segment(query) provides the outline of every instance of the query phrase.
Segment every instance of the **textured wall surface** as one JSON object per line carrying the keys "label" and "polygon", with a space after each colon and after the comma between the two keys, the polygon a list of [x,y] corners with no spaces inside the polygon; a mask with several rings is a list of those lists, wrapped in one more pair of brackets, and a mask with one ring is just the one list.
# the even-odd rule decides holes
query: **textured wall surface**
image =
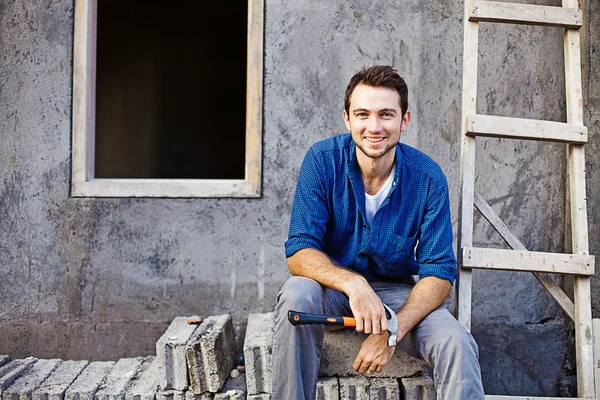
{"label": "textured wall surface", "polygon": [[[263,196],[258,199],[160,199],[70,198],[73,2],[68,0],[0,0],[0,305],[0,355],[103,359],[153,354],[155,342],[173,318],[180,315],[219,315],[230,311],[242,334],[248,313],[271,311],[280,286],[288,276],[283,250],[297,173],[305,151],[314,141],[343,132],[342,97],[348,79],[360,66],[378,63],[394,64],[409,84],[409,104],[413,117],[403,141],[430,154],[448,175],[456,229],[458,202],[463,25],[463,3],[450,0],[390,0],[266,1],[263,154]],[[473,332],[480,346],[486,391],[491,394],[573,395],[572,331],[561,310],[530,274],[478,271],[474,273]],[[564,251],[565,153],[564,145],[487,139],[478,141],[476,188],[530,251]],[[484,24],[480,27],[478,99],[479,113],[566,121],[561,29]],[[600,62],[599,4],[582,2],[586,11],[584,96],[590,139],[587,149],[588,206],[591,254],[599,251],[600,223],[598,132],[600,128],[600,70],[592,67]],[[501,239],[482,217],[475,216],[475,243],[482,246],[505,247]],[[593,299],[596,315],[600,307],[596,282]],[[536,4],[561,5],[559,0],[546,0]]]}

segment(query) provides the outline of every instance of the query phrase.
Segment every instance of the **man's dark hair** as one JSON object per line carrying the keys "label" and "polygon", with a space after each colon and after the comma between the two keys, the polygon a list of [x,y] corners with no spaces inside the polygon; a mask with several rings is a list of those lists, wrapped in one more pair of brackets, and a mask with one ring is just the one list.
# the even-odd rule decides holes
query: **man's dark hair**
{"label": "man's dark hair", "polygon": [[400,104],[403,117],[408,108],[408,88],[404,80],[393,67],[384,65],[376,65],[378,66],[364,67],[351,78],[346,90],[344,98],[344,108],[347,114],[349,114],[350,100],[352,94],[357,85],[361,84],[373,87],[386,87],[394,90],[398,92],[400,99]]}

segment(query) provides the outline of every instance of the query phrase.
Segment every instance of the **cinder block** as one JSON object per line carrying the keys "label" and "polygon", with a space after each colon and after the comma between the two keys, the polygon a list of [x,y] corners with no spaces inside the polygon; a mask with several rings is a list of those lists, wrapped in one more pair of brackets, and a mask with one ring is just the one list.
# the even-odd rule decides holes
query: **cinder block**
{"label": "cinder block", "polygon": [[63,361],[39,387],[39,388],[32,393],[32,400],[62,400],[67,389],[84,369],[88,365],[88,361],[76,361],[70,360],[68,361]]}
{"label": "cinder block", "polygon": [[112,361],[99,361],[91,363],[86,367],[65,392],[65,400],[93,400],[96,392],[115,363]]}
{"label": "cinder block", "polygon": [[186,347],[188,341],[198,326],[193,324],[187,324],[187,318],[199,318],[196,316],[191,317],[176,317],[162,336],[156,343],[156,356],[159,361],[159,386],[163,392],[172,389],[182,391],[188,389],[188,375],[186,357]]}
{"label": "cinder block", "polygon": [[427,377],[415,377],[411,378],[404,378],[400,380],[401,391],[405,400],[436,400],[437,397],[434,384],[431,378]]}
{"label": "cinder block", "polygon": [[245,361],[246,379],[247,384],[248,396],[263,394],[263,393],[270,394],[272,386],[272,365],[271,360],[274,326],[274,312],[267,313],[254,313],[249,315],[243,349]]}
{"label": "cinder block", "polygon": [[242,373],[236,378],[229,378],[220,392],[214,395],[214,400],[245,400],[247,391],[246,388],[246,374]]}
{"label": "cinder block", "polygon": [[235,342],[232,318],[228,313],[223,315],[206,317],[189,339],[186,350],[186,354],[191,390],[196,394],[207,392],[217,393],[224,385],[234,364],[235,352]]}
{"label": "cinder block", "polygon": [[125,390],[136,374],[138,373],[141,366],[144,361],[144,357],[138,357],[136,358],[126,358],[120,359],[116,362],[111,370],[106,377],[101,386],[95,394],[95,400],[123,400],[125,396]]}
{"label": "cinder block", "polygon": [[2,400],[24,400],[32,398],[32,392],[44,382],[62,361],[54,358],[49,360],[39,360],[31,366],[31,368],[17,379],[7,389],[2,392]]}
{"label": "cinder block", "polygon": [[369,395],[370,400],[400,400],[401,396],[399,384],[397,379],[391,378],[368,378],[369,386]]}
{"label": "cinder block", "polygon": [[362,376],[357,377],[343,377],[339,378],[340,392],[340,400],[369,400],[369,383],[366,377]]}
{"label": "cinder block", "polygon": [[146,359],[140,367],[139,372],[130,383],[125,392],[125,400],[155,400],[155,396],[158,390],[159,381],[158,364],[158,358],[151,356],[146,358]]}
{"label": "cinder block", "polygon": [[[321,357],[321,361],[319,371],[319,376],[333,376],[344,377],[359,376],[362,375],[351,368],[362,343],[367,338],[366,334],[357,332],[355,329],[342,329],[336,331],[326,332]],[[378,377],[395,378],[399,378],[411,376],[421,373],[427,368],[427,364],[423,361],[407,355],[402,349],[396,348],[394,355],[382,372],[377,374]]]}
{"label": "cinder block", "polygon": [[35,358],[30,357],[25,359],[17,359],[9,362],[5,365],[0,368],[0,395],[17,379],[23,374],[26,373],[29,368],[39,360]]}
{"label": "cinder block", "polygon": [[320,378],[317,383],[317,392],[316,396],[317,400],[339,400],[339,383],[338,378],[334,377],[327,377],[323,378]]}
{"label": "cinder block", "polygon": [[0,367],[4,365],[10,361],[10,357],[7,355],[0,355]]}

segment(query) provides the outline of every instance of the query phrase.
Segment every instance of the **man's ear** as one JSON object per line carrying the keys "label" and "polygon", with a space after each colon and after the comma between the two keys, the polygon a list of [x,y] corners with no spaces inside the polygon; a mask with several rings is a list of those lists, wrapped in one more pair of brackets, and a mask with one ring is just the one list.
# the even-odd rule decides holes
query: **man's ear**
{"label": "man's ear", "polygon": [[345,109],[343,112],[343,116],[344,122],[348,131],[351,131],[351,127],[348,114],[347,113]]}
{"label": "man's ear", "polygon": [[406,129],[410,121],[410,117],[411,117],[410,111],[407,110],[403,117],[401,127],[401,132],[404,132]]}

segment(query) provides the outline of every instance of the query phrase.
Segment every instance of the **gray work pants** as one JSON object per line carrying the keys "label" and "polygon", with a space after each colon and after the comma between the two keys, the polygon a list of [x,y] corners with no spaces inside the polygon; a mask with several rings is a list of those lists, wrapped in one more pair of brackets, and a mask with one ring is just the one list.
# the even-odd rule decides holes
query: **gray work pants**
{"label": "gray work pants", "polygon": [[[342,293],[322,286],[312,279],[293,276],[285,283],[278,296],[275,311],[275,329],[272,358],[273,364],[273,377],[272,400],[315,399],[321,351],[326,327],[320,325],[292,326],[287,319],[287,310],[348,316],[352,316],[347,296]],[[433,368],[434,378],[438,400],[475,400],[484,399],[478,355],[478,348],[473,338],[445,307],[441,306],[430,314],[397,344],[410,355],[424,360]],[[409,284],[396,282],[371,282],[371,286],[384,303],[397,312],[404,305],[413,286]]]}

